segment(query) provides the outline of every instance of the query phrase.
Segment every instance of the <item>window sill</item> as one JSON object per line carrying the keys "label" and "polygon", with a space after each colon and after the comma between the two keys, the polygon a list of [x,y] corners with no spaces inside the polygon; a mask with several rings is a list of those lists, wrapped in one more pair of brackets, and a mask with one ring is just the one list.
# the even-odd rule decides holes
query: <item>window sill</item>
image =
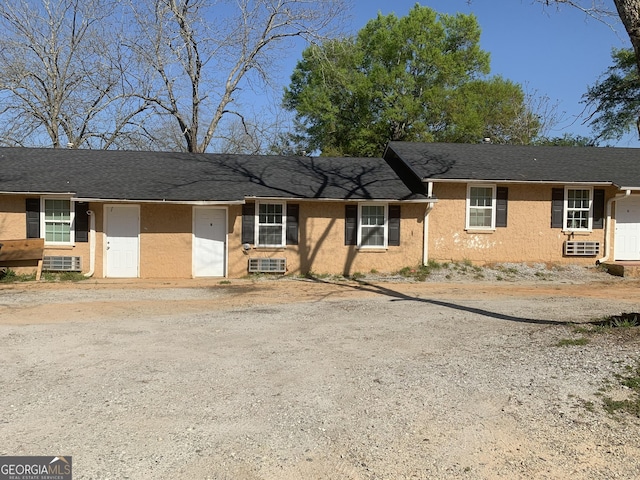
{"label": "window sill", "polygon": [[590,235],[594,232],[590,230],[563,230],[562,233],[566,235],[570,235],[585,236]]}
{"label": "window sill", "polygon": [[470,229],[465,229],[466,233],[473,234],[491,234],[495,232],[495,229],[478,229],[468,228]]}
{"label": "window sill", "polygon": [[386,253],[388,249],[384,247],[360,247],[357,249],[361,252],[374,253]]}
{"label": "window sill", "polygon": [[258,251],[265,252],[280,252],[286,250],[286,246],[254,246],[253,249]]}
{"label": "window sill", "polygon": [[72,250],[76,247],[75,246],[74,244],[67,244],[47,243],[45,241],[45,248],[63,250]]}

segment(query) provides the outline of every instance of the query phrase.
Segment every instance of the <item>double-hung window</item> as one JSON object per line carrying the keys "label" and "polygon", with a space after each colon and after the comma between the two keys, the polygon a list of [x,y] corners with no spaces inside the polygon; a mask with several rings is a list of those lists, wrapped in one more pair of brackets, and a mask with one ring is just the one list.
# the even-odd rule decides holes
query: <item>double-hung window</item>
{"label": "double-hung window", "polygon": [[564,229],[568,231],[588,231],[592,229],[592,188],[567,188],[565,192],[565,208]]}
{"label": "double-hung window", "polygon": [[287,245],[298,245],[299,224],[299,204],[270,201],[246,202],[242,208],[242,243],[259,247],[274,247],[281,248]]}
{"label": "double-hung window", "polygon": [[471,230],[476,229],[483,230],[495,229],[496,225],[496,185],[469,185],[467,192],[467,203],[466,228]]}
{"label": "double-hung window", "polygon": [[364,203],[360,204],[345,204],[345,245],[353,245],[366,250],[383,249],[400,245],[401,205],[397,204],[377,203]]}
{"label": "double-hung window", "polygon": [[52,244],[71,244],[74,242],[73,217],[74,217],[73,204],[70,199],[58,198],[42,198],[41,220],[43,227],[45,242]]}
{"label": "double-hung window", "polygon": [[551,228],[561,228],[565,231],[572,232],[590,232],[594,229],[603,229],[605,222],[605,207],[606,193],[604,189],[582,186],[565,187],[552,189],[551,214]]}
{"label": "double-hung window", "polygon": [[387,205],[383,204],[362,204],[360,208],[358,235],[358,244],[362,248],[387,248]]}
{"label": "double-hung window", "polygon": [[256,215],[256,229],[258,233],[258,246],[263,247],[280,247],[285,245],[285,230],[286,226],[285,203],[261,203],[258,204],[258,215]]}

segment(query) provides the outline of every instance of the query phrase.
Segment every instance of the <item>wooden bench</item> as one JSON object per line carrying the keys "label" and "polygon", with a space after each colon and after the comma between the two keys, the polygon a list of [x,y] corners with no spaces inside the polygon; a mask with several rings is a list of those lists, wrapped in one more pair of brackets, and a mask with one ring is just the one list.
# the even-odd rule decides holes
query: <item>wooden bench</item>
{"label": "wooden bench", "polygon": [[0,240],[0,265],[9,266],[20,266],[15,262],[22,262],[37,261],[36,280],[40,280],[41,276],[44,256],[44,239],[41,238],[37,239],[3,240]]}

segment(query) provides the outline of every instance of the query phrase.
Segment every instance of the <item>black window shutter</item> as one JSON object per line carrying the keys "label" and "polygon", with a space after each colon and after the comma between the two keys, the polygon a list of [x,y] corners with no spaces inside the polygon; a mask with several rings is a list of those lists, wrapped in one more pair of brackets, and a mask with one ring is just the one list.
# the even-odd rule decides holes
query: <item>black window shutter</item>
{"label": "black window shutter", "polygon": [[26,198],[26,238],[40,238],[40,198]]}
{"label": "black window shutter", "polygon": [[496,194],[496,227],[507,227],[507,211],[508,189],[507,187],[497,187]]}
{"label": "black window shutter", "polygon": [[254,226],[255,228],[255,203],[247,203],[243,204],[242,211],[242,243],[255,244]]}
{"label": "black window shutter", "polygon": [[287,204],[286,235],[286,245],[298,245],[298,241],[299,209],[299,204]]}
{"label": "black window shutter", "polygon": [[358,205],[345,205],[345,245],[357,245],[357,225]]}
{"label": "black window shutter", "polygon": [[89,218],[88,213],[88,203],[84,202],[80,203],[75,203],[75,215],[74,219],[75,225],[75,242],[88,242]]}
{"label": "black window shutter", "polygon": [[551,228],[563,228],[563,220],[564,198],[564,188],[552,188],[552,201],[551,224]]}
{"label": "black window shutter", "polygon": [[401,209],[401,205],[389,205],[388,210],[388,246],[400,246],[400,229]]}
{"label": "black window shutter", "polygon": [[597,229],[604,229],[605,204],[605,189],[594,189],[593,194],[593,219],[592,228]]}

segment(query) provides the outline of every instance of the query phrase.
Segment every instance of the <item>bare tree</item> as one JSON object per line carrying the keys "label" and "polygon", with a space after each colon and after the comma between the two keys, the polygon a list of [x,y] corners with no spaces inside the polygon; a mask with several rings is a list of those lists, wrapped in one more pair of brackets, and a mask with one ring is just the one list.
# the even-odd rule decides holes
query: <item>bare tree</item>
{"label": "bare tree", "polygon": [[236,96],[244,89],[269,86],[277,63],[277,56],[287,49],[297,39],[312,41],[332,31],[345,9],[343,0],[136,0],[130,4],[138,24],[138,31],[128,44],[138,57],[140,66],[147,68],[139,71],[138,80],[145,84],[149,81],[153,86],[150,90],[139,92],[140,99],[154,106],[158,113],[172,118],[179,129],[187,152],[204,152],[211,147],[224,116],[233,115],[246,124],[243,114],[237,107]]}
{"label": "bare tree", "polygon": [[67,146],[93,148],[113,148],[121,138],[134,135],[137,127],[132,124],[146,107],[143,101],[132,99],[124,74],[130,65],[118,47],[116,16],[117,2],[109,0],[17,0],[0,4],[0,137],[3,143],[11,145]]}
{"label": "bare tree", "polygon": [[563,123],[571,123],[571,119],[566,118],[566,112],[559,110],[559,101],[551,99],[548,95],[540,93],[537,89],[530,89],[528,84],[525,84],[525,102],[528,115],[522,115],[526,120],[522,122],[528,129],[531,118],[534,118],[537,124],[537,139],[544,138],[548,138],[552,136],[552,131],[559,125]]}

